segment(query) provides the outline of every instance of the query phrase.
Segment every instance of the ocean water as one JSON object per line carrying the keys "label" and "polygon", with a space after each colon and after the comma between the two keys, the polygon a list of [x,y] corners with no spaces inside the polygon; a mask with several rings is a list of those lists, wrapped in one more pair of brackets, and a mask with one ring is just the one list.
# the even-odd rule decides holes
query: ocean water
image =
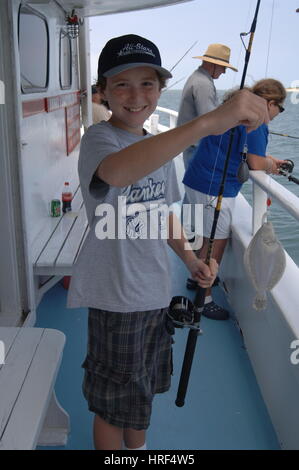
{"label": "ocean water", "polygon": [[[277,236],[286,250],[299,267],[299,222],[281,208],[275,200],[272,200],[272,204],[268,210],[268,218],[273,223]],[[293,172],[293,176],[299,178],[299,140],[270,134],[267,150],[267,154],[280,159],[292,159],[295,165]],[[299,104],[294,104],[291,98],[293,94],[289,93],[285,102],[285,112],[276,117],[269,125],[269,129],[275,132],[299,137]],[[182,90],[170,90],[162,92],[159,102],[159,106],[172,109],[178,111]],[[282,176],[274,176],[276,180],[294,194],[299,197],[299,185],[288,181],[286,177]],[[249,202],[251,201],[252,183],[249,181],[243,185],[242,192]],[[169,125],[169,120],[163,112],[160,118],[160,122],[165,125]],[[223,94],[220,90],[219,95],[220,101]]]}

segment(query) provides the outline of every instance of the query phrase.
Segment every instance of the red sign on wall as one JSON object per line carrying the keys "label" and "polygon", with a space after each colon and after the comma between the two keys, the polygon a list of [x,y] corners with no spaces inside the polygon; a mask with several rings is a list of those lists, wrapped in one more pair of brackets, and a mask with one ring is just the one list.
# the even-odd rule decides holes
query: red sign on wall
{"label": "red sign on wall", "polygon": [[58,95],[46,98],[46,104],[47,112],[51,112],[61,108],[71,106],[79,103],[79,97],[77,92],[73,92],[75,93],[71,93],[60,95]]}
{"label": "red sign on wall", "polygon": [[80,115],[79,92],[72,92],[70,93],[28,101],[22,102],[23,110],[23,117],[29,117],[36,114],[43,113],[50,113],[64,108],[65,110],[66,143],[66,147],[67,155],[69,155],[80,142]]}

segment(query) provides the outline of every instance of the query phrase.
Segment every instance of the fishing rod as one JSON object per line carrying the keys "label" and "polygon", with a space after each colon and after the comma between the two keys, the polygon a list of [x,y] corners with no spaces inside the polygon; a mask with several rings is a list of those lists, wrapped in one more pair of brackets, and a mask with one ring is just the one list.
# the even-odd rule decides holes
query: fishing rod
{"label": "fishing rod", "polygon": [[[195,41],[192,45],[183,55],[170,70],[170,72],[174,70],[174,69],[181,61],[187,54],[198,42],[199,41]],[[178,80],[174,83],[169,86],[168,86],[162,90],[163,92],[167,91],[174,86],[186,78],[186,76]]]}
{"label": "fishing rod", "polygon": [[[198,42],[199,41],[195,41],[191,46],[176,63],[170,70],[170,72],[174,70],[174,69],[181,61],[187,54]],[[186,78],[186,76],[178,80],[174,83],[162,90],[163,92],[167,91],[174,86]]]}
{"label": "fishing rod", "polygon": [[176,63],[170,70],[171,73],[174,69],[182,60],[188,53],[198,42],[198,40],[194,42],[191,46]]}
{"label": "fishing rod", "polygon": [[178,80],[169,86],[168,86],[161,91],[163,92],[167,91],[172,88],[177,84],[179,83],[187,77],[185,75],[184,77]]}
{"label": "fishing rod", "polygon": [[272,131],[269,131],[269,133],[275,135],[279,136],[286,137],[294,139],[298,139],[299,141],[299,137],[295,136],[293,136],[286,134],[276,132]]}
{"label": "fishing rod", "polygon": [[[175,402],[178,407],[184,406],[187,389],[195,350],[198,336],[201,332],[199,326],[205,300],[205,295],[206,289],[198,286],[196,291],[196,295],[194,303],[194,307],[192,312],[193,318],[192,327],[189,331],[182,368],[176,400]],[[205,263],[209,265],[212,253],[213,245],[224,192],[224,188],[226,179],[228,166],[231,154],[233,140],[235,133],[235,127],[230,132],[229,144],[223,171],[222,179],[217,200],[212,228],[208,246],[207,257],[206,255]],[[261,0],[258,0],[253,20],[250,31],[247,33],[241,33],[241,38],[244,45],[242,37],[243,36],[250,34],[248,46],[246,49],[245,62],[240,87],[241,90],[244,86],[244,85],[254,37]],[[175,304],[173,309],[174,313],[179,304]],[[184,327],[189,325],[186,325],[181,321]],[[185,322],[188,323],[188,318]]]}

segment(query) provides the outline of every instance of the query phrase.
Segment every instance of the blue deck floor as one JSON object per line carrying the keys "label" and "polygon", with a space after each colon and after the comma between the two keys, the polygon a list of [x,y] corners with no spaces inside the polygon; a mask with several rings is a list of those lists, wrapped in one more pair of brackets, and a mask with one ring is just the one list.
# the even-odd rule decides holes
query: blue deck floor
{"label": "blue deck floor", "polygon": [[[280,449],[279,444],[257,384],[239,331],[232,318],[225,322],[209,320],[203,317],[201,323],[203,334],[198,341],[185,406],[179,409],[174,404],[188,330],[176,330],[174,349],[174,373],[171,390],[167,393],[155,396],[151,426],[148,431],[147,442],[148,449],[228,450],[269,450]],[[93,416],[88,410],[81,392],[81,385],[83,372],[80,366],[85,356],[87,332],[87,311],[83,309],[66,309],[66,290],[59,283],[45,295],[38,309],[36,326],[54,328],[64,332],[67,339],[62,363],[56,384],[56,393],[61,404],[69,414],[71,419],[71,431],[67,446],[53,449],[92,449],[92,424]],[[172,256],[173,270],[173,295],[187,295],[192,298],[184,286],[187,273],[183,264]],[[221,289],[215,287],[215,294],[224,307],[226,301]]]}

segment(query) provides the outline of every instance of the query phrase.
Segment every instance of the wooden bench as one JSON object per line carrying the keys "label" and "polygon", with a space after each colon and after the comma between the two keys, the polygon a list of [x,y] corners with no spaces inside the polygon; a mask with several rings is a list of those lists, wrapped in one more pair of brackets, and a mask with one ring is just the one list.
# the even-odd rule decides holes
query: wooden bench
{"label": "wooden bench", "polygon": [[69,429],[69,418],[67,414],[58,403],[54,391],[54,385],[61,361],[65,340],[64,334],[57,330],[37,328],[20,328],[0,327],[0,339],[5,358],[5,363],[0,365],[0,450],[26,450],[33,449],[38,445],[66,445]]}
{"label": "wooden bench", "polygon": [[49,216],[45,223],[43,231],[34,243],[32,256],[33,262],[33,271],[36,280],[37,302],[38,303],[43,294],[57,282],[60,278],[71,275],[73,265],[79,253],[85,238],[88,232],[88,222],[80,188],[79,186],[74,195],[72,203],[72,211],[64,214],[58,218],[54,218]]}

